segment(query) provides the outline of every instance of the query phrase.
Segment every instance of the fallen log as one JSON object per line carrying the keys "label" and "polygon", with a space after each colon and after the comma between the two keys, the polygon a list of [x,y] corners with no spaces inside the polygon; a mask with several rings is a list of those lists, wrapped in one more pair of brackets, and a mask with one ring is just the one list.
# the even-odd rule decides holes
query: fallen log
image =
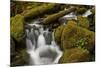
{"label": "fallen log", "polygon": [[54,10],[54,9],[56,5],[57,4],[45,4],[41,5],[37,7],[33,8],[29,10],[26,10],[20,14],[23,16],[24,16],[25,19],[32,18],[36,18],[34,17],[40,16],[40,15],[50,11]]}
{"label": "fallen log", "polygon": [[47,16],[49,17],[44,18],[43,23],[44,24],[48,24],[52,23],[61,17],[63,17],[65,15],[70,13],[71,12],[75,11],[77,9],[75,7],[71,7],[71,8],[64,10],[54,14]]}

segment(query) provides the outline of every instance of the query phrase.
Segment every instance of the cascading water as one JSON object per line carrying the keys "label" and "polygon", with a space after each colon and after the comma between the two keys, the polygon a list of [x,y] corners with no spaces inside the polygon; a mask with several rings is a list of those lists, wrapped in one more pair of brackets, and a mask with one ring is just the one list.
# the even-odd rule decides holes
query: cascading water
{"label": "cascading water", "polygon": [[[39,25],[38,23],[40,23],[37,19],[36,21],[32,21],[35,23],[27,24],[26,34],[27,36],[26,41],[27,51],[30,56],[30,60],[29,64],[32,65],[47,64],[51,64],[58,63],[59,60],[62,55],[62,52],[57,45],[54,39],[54,32],[49,31],[49,28],[46,28],[45,31],[43,25]],[[66,20],[75,19],[77,20],[77,17],[73,12],[69,14],[64,16],[65,17],[60,18],[59,21],[64,22],[63,24],[67,23],[66,22]],[[89,9],[88,11],[81,16],[86,17],[91,14],[90,10]]]}
{"label": "cascading water", "polygon": [[52,32],[48,31],[48,29],[44,30],[42,25],[36,24],[37,23],[34,23],[26,25],[28,26],[28,29],[26,29],[26,33],[27,37],[26,39],[27,51],[30,56],[30,60],[29,64],[32,65],[47,64],[51,64],[58,63],[59,60],[62,55],[62,52],[56,44],[54,40],[54,34],[53,36]]}

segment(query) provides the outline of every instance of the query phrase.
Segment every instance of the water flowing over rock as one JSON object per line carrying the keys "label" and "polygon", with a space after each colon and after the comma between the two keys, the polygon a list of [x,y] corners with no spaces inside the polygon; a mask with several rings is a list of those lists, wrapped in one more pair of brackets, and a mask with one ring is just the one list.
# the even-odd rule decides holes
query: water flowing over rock
{"label": "water flowing over rock", "polygon": [[[34,65],[44,64],[51,64],[58,63],[59,60],[62,55],[62,52],[57,45],[54,40],[54,39],[52,39],[53,38],[54,38],[54,36],[50,30],[49,32],[47,28],[45,31],[42,25],[41,25],[38,27],[38,24],[34,23],[32,24],[27,24],[31,27],[31,31],[28,30],[30,29],[26,29],[26,34],[27,38],[26,39],[27,51],[30,56],[30,60],[29,64],[32,65],[36,64]],[[36,30],[37,30],[37,33],[35,33]],[[49,37],[51,36],[51,39],[48,39],[50,38]],[[38,36],[37,34],[38,33],[39,33]],[[37,35],[37,36],[38,37],[34,37],[36,36]],[[52,41],[48,41],[50,40],[51,40]],[[35,29],[37,28],[39,29]]]}

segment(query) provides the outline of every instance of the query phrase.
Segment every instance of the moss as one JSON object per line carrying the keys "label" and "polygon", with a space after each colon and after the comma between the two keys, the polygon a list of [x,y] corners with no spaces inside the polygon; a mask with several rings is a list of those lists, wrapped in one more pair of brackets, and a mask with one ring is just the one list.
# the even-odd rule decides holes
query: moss
{"label": "moss", "polygon": [[91,10],[92,14],[88,16],[88,18],[90,22],[90,27],[89,28],[90,30],[95,32],[95,8],[92,8]]}
{"label": "moss", "polygon": [[64,28],[64,25],[62,25],[58,27],[57,28],[55,31],[54,35],[55,39],[58,44],[61,44],[61,38],[62,32]]}
{"label": "moss", "polygon": [[68,21],[68,22],[64,28],[63,33],[62,31],[61,42],[61,48],[65,49],[68,48],[74,47],[74,45],[76,41],[75,37],[76,39],[77,29],[76,30],[77,25],[76,27],[77,23],[73,21]]}
{"label": "moss", "polygon": [[39,6],[38,6],[29,10],[25,10],[22,14],[25,18],[25,19],[30,18],[34,18],[41,15],[42,14],[43,14],[51,10],[53,10],[53,9],[55,6],[55,4],[44,4]]}
{"label": "moss", "polygon": [[90,10],[92,13],[93,14],[95,14],[95,7]]}
{"label": "moss", "polygon": [[24,17],[20,15],[16,15],[16,16],[11,18],[11,36],[14,37],[15,40],[19,42],[20,41],[23,39],[24,35]]}
{"label": "moss", "polygon": [[87,17],[78,16],[77,19],[78,25],[84,28],[87,28],[88,30],[89,26],[89,21]]}
{"label": "moss", "polygon": [[81,8],[77,8],[76,13],[77,14],[84,14],[87,10],[87,9],[83,7]]}
{"label": "moss", "polygon": [[68,22],[63,31],[61,38],[61,43],[63,50],[75,47],[77,47],[77,42],[81,39],[85,39],[86,44],[85,42],[84,44],[84,48],[89,49],[87,50],[92,50],[95,44],[95,36],[94,32],[90,31],[85,28],[83,28],[77,25],[78,24],[74,21],[68,21]]}
{"label": "moss", "polygon": [[49,24],[53,23],[59,19],[59,18],[64,16],[65,15],[70,13],[71,12],[75,11],[76,9],[77,8],[74,7],[70,8],[66,10],[58,11],[60,12],[56,13],[50,15],[43,20],[43,24]]}
{"label": "moss", "polygon": [[21,65],[19,66],[24,65],[28,65],[29,61],[29,54],[25,51],[27,50],[22,49],[24,50],[20,50],[20,52],[16,52],[14,56],[12,57],[11,58],[11,66],[18,66]]}
{"label": "moss", "polygon": [[62,56],[59,61],[59,63],[69,63],[80,62],[84,62],[88,61],[90,56],[89,55],[89,51],[81,48],[73,48],[71,49],[65,50]]}

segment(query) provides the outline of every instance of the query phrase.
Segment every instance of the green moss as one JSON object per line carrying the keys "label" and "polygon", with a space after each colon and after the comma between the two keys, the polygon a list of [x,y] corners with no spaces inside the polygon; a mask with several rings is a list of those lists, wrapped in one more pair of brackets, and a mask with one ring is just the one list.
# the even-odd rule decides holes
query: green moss
{"label": "green moss", "polygon": [[62,47],[60,47],[64,49],[74,47],[74,45],[77,40],[74,38],[76,38],[77,30],[76,28],[77,26],[76,27],[77,23],[73,21],[68,21],[68,22],[65,27],[62,33],[61,39],[61,43]]}
{"label": "green moss", "polygon": [[62,25],[58,27],[55,31],[54,35],[55,39],[58,44],[61,44],[61,37],[63,29],[64,29],[64,25]]}
{"label": "green moss", "polygon": [[81,8],[77,8],[76,13],[77,14],[84,14],[87,10],[87,9],[83,7]]}
{"label": "green moss", "polygon": [[38,6],[29,10],[24,11],[22,14],[25,18],[33,18],[41,15],[42,14],[43,14],[51,10],[55,7],[55,4],[44,4],[39,6]]}
{"label": "green moss", "polygon": [[24,36],[24,17],[20,15],[16,15],[16,16],[11,18],[11,36],[15,38],[17,40],[15,41],[19,41],[18,42],[22,40]]}
{"label": "green moss", "polygon": [[91,10],[92,14],[95,14],[95,8],[92,8]]}
{"label": "green moss", "polygon": [[88,30],[89,26],[89,21],[87,17],[78,16],[77,19],[77,21],[78,25],[84,28],[87,28]]}
{"label": "green moss", "polygon": [[75,47],[77,47],[77,42],[79,42],[79,40],[84,39],[86,39],[83,41],[87,43],[84,43],[84,48],[89,49],[87,50],[92,50],[95,44],[95,36],[94,32],[90,31],[85,28],[83,28],[77,25],[77,23],[73,21],[68,21],[68,22],[63,31],[61,38],[61,43],[63,50]]}
{"label": "green moss", "polygon": [[49,24],[53,23],[59,19],[61,17],[65,16],[65,15],[70,13],[71,12],[75,11],[77,9],[74,7],[70,8],[69,9],[60,11],[57,13],[52,14],[47,17],[43,20],[43,24]]}
{"label": "green moss", "polygon": [[89,51],[87,50],[85,50],[81,48],[73,48],[71,49],[65,50],[62,57],[60,58],[59,63],[69,63],[80,62],[84,62],[88,61],[90,56],[89,55]]}
{"label": "green moss", "polygon": [[14,56],[11,57],[11,65],[14,66],[21,65],[19,66],[24,65],[28,65],[29,61],[29,54],[25,51],[27,50],[22,49],[24,50],[20,50],[20,52],[16,52]]}

